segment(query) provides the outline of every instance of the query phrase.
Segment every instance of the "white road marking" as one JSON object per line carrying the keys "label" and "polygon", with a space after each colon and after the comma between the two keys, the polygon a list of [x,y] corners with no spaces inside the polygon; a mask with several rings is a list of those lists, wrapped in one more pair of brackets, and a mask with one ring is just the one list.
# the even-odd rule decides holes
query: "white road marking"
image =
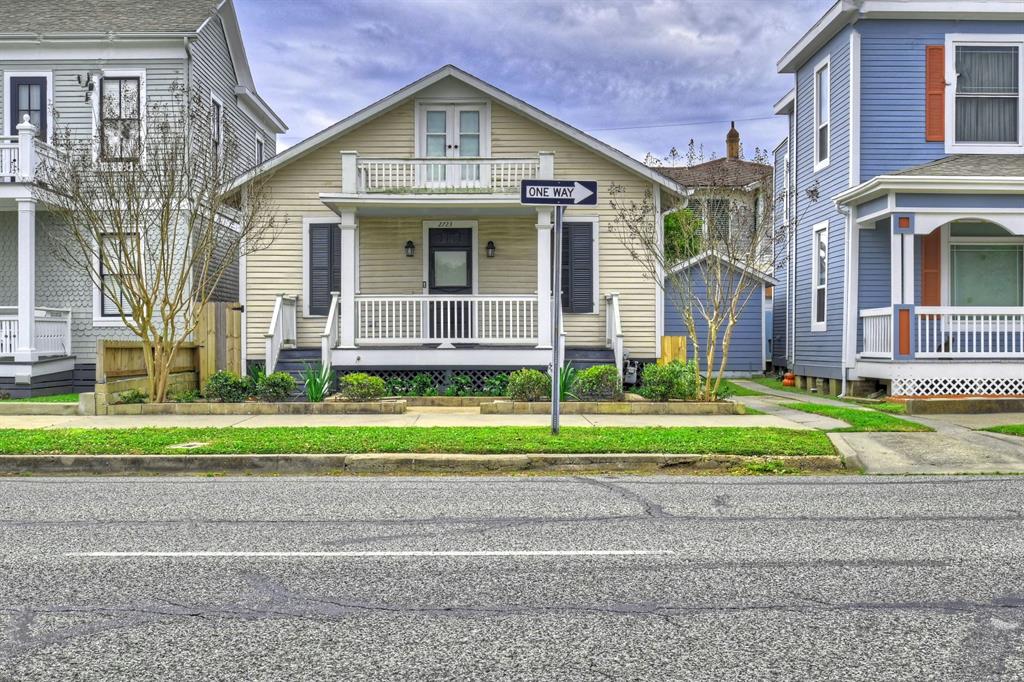
{"label": "white road marking", "polygon": [[64,555],[70,557],[94,557],[113,558],[168,557],[200,558],[299,557],[360,558],[387,557],[544,557],[631,556],[669,555],[675,553],[670,550],[542,550],[500,551],[302,551],[184,551],[71,552]]}

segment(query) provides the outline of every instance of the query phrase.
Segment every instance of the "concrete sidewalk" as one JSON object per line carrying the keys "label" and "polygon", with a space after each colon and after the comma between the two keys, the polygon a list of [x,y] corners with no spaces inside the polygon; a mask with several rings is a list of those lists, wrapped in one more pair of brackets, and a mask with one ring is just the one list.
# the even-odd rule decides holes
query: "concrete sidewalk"
{"label": "concrete sidewalk", "polygon": [[[551,423],[548,415],[482,415],[469,408],[423,409],[412,408],[404,415],[215,415],[193,416],[165,415],[95,416],[0,416],[0,429],[131,428],[170,428],[235,427],[244,428],[342,426],[427,427],[547,426]],[[561,424],[568,427],[767,427],[805,430],[813,427],[780,416],[766,415],[716,415],[700,416],[678,415],[562,415]]]}

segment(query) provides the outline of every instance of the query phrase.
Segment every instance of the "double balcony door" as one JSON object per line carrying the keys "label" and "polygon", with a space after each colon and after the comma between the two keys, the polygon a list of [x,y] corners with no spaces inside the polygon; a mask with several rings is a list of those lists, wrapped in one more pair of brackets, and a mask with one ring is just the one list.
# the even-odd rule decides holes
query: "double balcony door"
{"label": "double balcony door", "polygon": [[484,133],[484,122],[485,108],[480,105],[440,105],[423,107],[423,138],[422,142],[423,156],[430,158],[444,158],[450,161],[425,164],[422,168],[423,177],[417,179],[421,185],[430,188],[473,188],[486,186],[487,174],[478,160],[489,153]]}

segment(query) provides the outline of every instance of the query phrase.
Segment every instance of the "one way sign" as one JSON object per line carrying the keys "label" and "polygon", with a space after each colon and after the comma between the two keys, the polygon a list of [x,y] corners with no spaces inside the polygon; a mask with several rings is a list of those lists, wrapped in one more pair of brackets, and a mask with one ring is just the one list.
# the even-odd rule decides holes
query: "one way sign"
{"label": "one way sign", "polygon": [[597,205],[597,182],[586,180],[523,180],[521,186],[521,203],[529,205]]}

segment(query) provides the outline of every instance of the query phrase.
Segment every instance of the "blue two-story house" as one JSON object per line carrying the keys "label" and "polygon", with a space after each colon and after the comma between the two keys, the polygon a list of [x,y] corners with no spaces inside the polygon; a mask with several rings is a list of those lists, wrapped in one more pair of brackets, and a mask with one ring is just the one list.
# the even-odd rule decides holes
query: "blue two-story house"
{"label": "blue two-story house", "polygon": [[789,137],[775,150],[776,222],[784,237],[777,255],[773,361],[805,382],[836,392],[861,393],[885,387],[893,396],[1024,395],[1024,3],[1018,1],[840,0],[778,61],[778,71],[794,75],[795,87],[774,106],[789,121]]}

